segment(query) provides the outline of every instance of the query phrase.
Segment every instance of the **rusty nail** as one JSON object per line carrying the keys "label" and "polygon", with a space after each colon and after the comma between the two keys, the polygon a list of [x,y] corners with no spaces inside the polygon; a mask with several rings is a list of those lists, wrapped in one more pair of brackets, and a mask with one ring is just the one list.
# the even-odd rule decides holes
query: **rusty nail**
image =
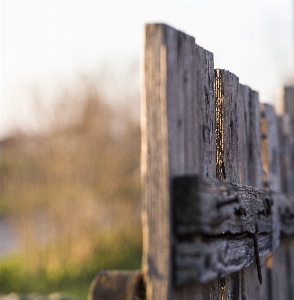
{"label": "rusty nail", "polygon": [[252,235],[253,237],[254,245],[255,255],[257,268],[258,278],[261,285],[262,283],[262,276],[260,263],[259,252],[257,237],[257,235],[258,234],[254,233]]}
{"label": "rusty nail", "polygon": [[246,216],[246,209],[242,207],[237,208],[239,209],[235,208],[235,215],[237,215],[242,216],[240,215]]}
{"label": "rusty nail", "polygon": [[265,198],[263,202],[265,207],[266,214],[269,215],[271,214],[271,206],[273,205],[273,201],[267,198]]}
{"label": "rusty nail", "polygon": [[229,204],[238,202],[238,197],[236,196],[233,198],[222,202],[218,202],[216,205],[217,208],[220,208],[222,206],[227,205]]}

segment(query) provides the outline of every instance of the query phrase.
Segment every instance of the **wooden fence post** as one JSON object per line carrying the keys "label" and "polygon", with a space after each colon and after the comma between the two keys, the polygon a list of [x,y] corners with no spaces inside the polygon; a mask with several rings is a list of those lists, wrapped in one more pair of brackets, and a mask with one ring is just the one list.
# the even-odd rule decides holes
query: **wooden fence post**
{"label": "wooden fence post", "polygon": [[[213,85],[214,74],[213,67],[213,57],[211,53],[196,45],[194,38],[163,24],[150,24],[145,27],[145,54],[144,85],[142,99],[142,161],[143,205],[142,217],[143,225],[143,270],[146,277],[146,292],[148,300],[181,299],[201,299],[205,293],[200,285],[192,287],[175,288],[173,284],[172,271],[172,251],[174,238],[173,230],[172,202],[170,190],[172,176],[179,175],[197,173],[207,177],[215,177],[215,142],[214,133],[215,125]],[[218,288],[215,293],[217,298],[219,294]]]}
{"label": "wooden fence post", "polygon": [[[287,174],[288,178],[286,178],[287,184],[284,190],[290,195],[294,195],[294,134],[294,86],[286,86],[284,90],[284,103],[285,111],[289,114],[290,118],[289,123],[287,122],[285,135],[285,139],[287,139],[287,142],[284,161],[286,160],[285,164],[288,166],[287,170],[288,170]],[[294,241],[292,236],[292,239],[289,238],[287,242],[288,256],[287,262],[288,268],[288,279],[289,285],[288,292],[293,299],[294,293],[294,259],[293,261],[294,253]]]}
{"label": "wooden fence post", "polygon": [[[142,162],[143,201],[142,217],[143,225],[143,274],[145,275],[147,299],[244,299],[268,298],[272,296],[272,281],[276,276],[267,260],[262,260],[268,267],[258,271],[259,280],[264,273],[264,285],[260,288],[254,266],[250,266],[254,258],[251,254],[246,256],[243,265],[249,267],[228,276],[223,280],[215,279],[207,284],[178,287],[174,284],[174,252],[176,252],[177,268],[186,268],[187,249],[185,244],[176,244],[179,235],[175,234],[173,208],[172,179],[176,176],[197,174],[210,178],[217,177],[226,181],[237,182],[261,188],[279,191],[281,171],[279,157],[278,135],[276,117],[271,106],[263,105],[263,117],[260,124],[260,116],[258,94],[247,87],[240,85],[236,76],[227,71],[217,69],[214,76],[212,54],[195,44],[194,38],[163,24],[152,24],[145,27],[145,37],[144,84],[142,98]],[[272,224],[271,241],[264,245],[263,255],[276,248],[280,240],[280,230],[274,226],[282,224],[278,219],[279,214],[275,205],[272,218],[266,219],[266,224]],[[248,235],[254,235],[255,259],[258,260],[257,220],[262,220],[255,211],[257,203],[251,203],[249,209],[252,215],[250,221],[255,221],[255,226],[245,229]],[[184,280],[192,280],[188,272],[178,270],[177,276],[189,276]],[[191,243],[191,252],[197,253],[197,243]],[[265,231],[259,236],[261,245],[266,241],[261,237],[269,231]],[[230,270],[240,270],[241,265],[237,265]],[[261,163],[261,147],[263,153],[263,168]],[[284,295],[282,289],[274,295]],[[265,128],[261,135],[261,128],[264,124]],[[215,102],[212,98],[215,89]],[[219,273],[229,274],[224,270]]]}
{"label": "wooden fence post", "polygon": [[[249,87],[240,85],[239,90],[238,104],[239,110],[238,118],[239,120],[239,136],[238,134],[239,142],[239,158],[238,156],[239,167],[240,183],[252,186],[259,188],[263,188],[262,175],[261,148],[260,139],[261,135],[260,126],[260,109],[258,93],[250,89]],[[241,271],[241,285],[242,289],[241,294],[241,299],[245,298],[248,299],[261,299],[261,287],[256,275],[256,266],[254,264],[246,268]],[[263,283],[265,280],[265,276],[263,276]]]}
{"label": "wooden fence post", "polygon": [[[289,113],[277,118],[272,106],[267,104],[259,105],[258,93],[239,83],[239,79],[228,71],[218,69],[213,71],[213,54],[197,45],[194,38],[163,24],[148,24],[145,28],[144,85],[142,90],[141,111],[142,146],[141,151],[143,247],[142,271],[101,271],[94,280],[90,292],[89,299],[98,300],[115,299],[180,300],[209,300],[292,299],[294,294],[294,239],[286,236],[294,233],[294,198],[278,191],[294,195],[294,88],[285,87],[284,108]],[[269,255],[260,261],[259,256],[267,254],[275,250],[274,257]]]}
{"label": "wooden fence post", "polygon": [[[267,138],[268,162],[266,168],[268,175],[269,190],[280,191],[289,194],[293,194],[291,190],[293,183],[291,185],[290,181],[292,176],[291,156],[293,152],[293,146],[292,142],[293,136],[289,115],[285,113],[281,116],[277,118],[273,108],[269,105],[264,104],[264,109],[268,134]],[[273,253],[273,257],[268,257],[267,264],[269,280],[268,288],[271,295],[271,299],[287,299],[289,300],[293,298],[293,278],[291,274],[293,268],[293,264],[291,268],[291,247],[292,239],[288,237],[280,236],[281,242],[278,249]],[[294,109],[290,107],[286,108],[290,105],[289,99],[285,98],[284,103],[285,109],[290,112]]]}
{"label": "wooden fence post", "polygon": [[[221,110],[220,118],[216,118],[216,122],[221,124],[218,132],[219,136],[216,137],[217,141],[217,154],[218,178],[221,179],[234,182],[239,183],[241,175],[239,168],[239,162],[238,158],[239,154],[238,136],[239,132],[238,115],[240,109],[243,114],[243,107],[239,108],[239,103],[237,102],[239,90],[239,79],[233,74],[224,70],[216,70],[216,82],[220,85],[221,95],[219,102],[220,106],[219,108],[217,104],[216,110]],[[240,299],[241,285],[241,272],[237,272],[227,276],[222,282],[222,299]],[[242,144],[245,141],[240,138],[239,140]],[[217,96],[220,92],[216,90]],[[242,120],[244,121],[243,115],[241,115]]]}
{"label": "wooden fence post", "polygon": [[[293,186],[294,178],[294,152],[293,148],[294,144],[294,133],[293,129],[294,123],[294,87],[285,87],[284,92],[283,106],[284,108],[283,115],[278,118],[278,130],[279,144],[278,159],[282,170],[280,173],[280,190],[290,195],[294,195],[294,184]],[[282,236],[281,243],[274,255],[272,261],[272,293],[273,291],[272,299],[280,298],[289,300],[293,299],[294,291],[294,265],[293,261],[294,249],[294,243],[293,238],[286,236]]]}

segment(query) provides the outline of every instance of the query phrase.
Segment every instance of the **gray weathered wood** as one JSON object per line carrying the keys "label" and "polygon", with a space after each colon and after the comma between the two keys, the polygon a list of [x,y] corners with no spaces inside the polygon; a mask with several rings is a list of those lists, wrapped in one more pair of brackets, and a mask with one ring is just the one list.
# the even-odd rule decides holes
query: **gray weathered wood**
{"label": "gray weathered wood", "polygon": [[[171,299],[171,234],[170,221],[169,180],[168,134],[167,103],[166,101],[169,87],[177,84],[176,78],[171,74],[167,75],[167,68],[169,57],[172,51],[170,47],[178,48],[169,44],[177,40],[177,32],[171,28],[158,24],[146,25],[145,30],[144,86],[141,105],[142,113],[141,119],[142,141],[142,156],[141,167],[142,171],[143,193],[142,217],[143,227],[143,271],[145,275],[146,285],[146,293],[147,299]],[[155,212],[159,214],[161,219],[154,217]],[[179,161],[183,160],[179,153]],[[176,57],[176,49],[174,49],[174,54]]]}
{"label": "gray weathered wood", "polygon": [[[191,242],[181,243],[175,246],[175,283],[179,285],[186,285],[201,282],[205,282],[217,277],[224,277],[224,276],[240,270],[252,264],[255,256],[253,238],[247,235],[239,239],[236,237],[226,237],[203,238],[195,239]],[[258,242],[260,255],[265,255],[271,246],[271,237],[267,234],[262,235],[258,235]]]}
{"label": "gray weathered wood", "polygon": [[[289,198],[277,193],[285,185],[292,187],[288,178],[281,180],[280,156],[281,152],[277,138],[278,132],[275,115],[272,106],[264,105],[262,127],[267,135],[262,138],[262,146],[263,172],[260,161],[258,94],[239,84],[238,78],[228,71],[217,70],[215,74],[216,114],[217,122],[214,121],[213,80],[213,55],[195,44],[194,38],[165,25],[160,24],[146,25],[144,83],[142,99],[142,162],[143,204],[142,215],[144,236],[143,271],[146,279],[147,299],[239,299],[269,298],[280,299],[286,295],[285,289],[279,289],[271,295],[274,289],[268,284],[282,278],[281,272],[290,274],[289,269],[285,267],[291,243],[282,241],[285,246],[281,248],[281,261],[273,260],[272,270],[270,260],[263,272],[268,278],[266,288],[258,289],[253,280],[253,268],[248,266],[254,262],[256,255],[254,251],[252,235],[257,234],[260,254],[264,255],[279,245],[280,233],[293,234],[293,203],[289,203]],[[197,203],[185,211],[186,215],[173,216],[172,212],[178,203],[171,192],[172,180],[177,175],[191,175],[196,173],[203,177],[217,177],[226,181],[245,184],[260,188],[263,182],[264,192],[273,203],[270,216],[267,201],[239,195],[238,203],[231,203],[225,208],[219,205],[217,214],[210,198],[203,204],[197,195]],[[214,280],[205,285],[194,285],[195,281],[207,281],[220,276],[226,276],[224,280]],[[239,216],[234,213],[237,204],[246,210],[246,216]],[[193,284],[189,287],[175,287],[174,282],[180,285]],[[279,264],[284,264],[275,274]],[[177,271],[173,274],[173,262]],[[268,211],[264,217],[262,209]],[[242,274],[236,271],[244,269]]]}
{"label": "gray weathered wood", "polygon": [[[280,143],[279,136],[281,133],[278,127],[278,120],[273,107],[268,104],[263,104],[263,113],[266,129],[266,136],[263,137],[265,141],[267,155],[267,159],[264,160],[265,173],[269,191],[275,190],[276,191],[281,191],[282,187],[281,182],[282,172],[281,174]],[[279,243],[279,247],[269,259],[268,265],[268,274],[271,281],[271,297],[274,299],[287,299],[287,292],[282,282],[287,281],[286,274],[286,267],[284,259],[285,257],[284,245]],[[280,241],[280,230],[283,224],[279,223],[279,230],[272,233],[278,235]],[[278,216],[279,221],[284,219]],[[283,202],[280,198],[277,202]]]}
{"label": "gray weathered wood", "polygon": [[289,115],[291,121],[287,120],[288,125],[290,122],[290,126],[285,124],[283,125],[283,129],[287,136],[286,138],[286,142],[288,145],[287,147],[289,148],[288,152],[289,160],[287,164],[287,173],[288,173],[286,182],[287,181],[288,182],[287,186],[288,192],[289,194],[294,195],[294,183],[293,185],[294,179],[294,144],[294,87],[288,86],[286,86],[284,90],[284,96],[283,101],[282,99],[284,109],[283,114],[287,116],[288,117],[281,117],[288,119]]}
{"label": "gray weathered wood", "polygon": [[[293,154],[293,140],[292,142],[293,131],[291,122],[291,118],[288,113],[293,113],[293,107],[291,103],[289,95],[287,92],[292,90],[288,88],[285,88],[285,92],[284,105],[286,113],[278,118],[279,144],[279,161],[281,165],[282,172],[280,174],[280,190],[293,195],[293,175],[291,171],[293,160],[291,163],[291,158]],[[272,261],[272,274],[273,296],[289,300],[293,298],[293,264],[291,263],[293,254],[294,245],[293,240],[282,236],[280,246],[274,254]],[[281,226],[284,233],[291,233],[294,227],[294,224],[290,225],[293,214],[293,210],[290,208],[283,208],[280,212],[280,218],[284,221]],[[292,104],[294,100],[294,92],[293,94]],[[289,229],[285,229],[286,225]]]}
{"label": "gray weathered wood", "polygon": [[[287,158],[284,158],[285,164],[288,164],[287,171],[287,178],[284,180],[288,183],[286,187],[287,189],[287,193],[294,196],[294,183],[293,185],[294,179],[294,108],[293,110],[294,104],[294,86],[286,86],[284,90],[284,106],[285,110],[290,116],[290,122],[291,126],[285,125],[286,129],[286,138],[285,136],[287,146],[287,150],[283,151]],[[293,258],[294,256],[294,238],[287,238],[286,243],[287,255],[287,259],[286,261],[288,269],[288,293],[293,296],[294,294],[294,262]]]}
{"label": "gray weathered wood", "polygon": [[[283,231],[288,234],[293,232],[293,223],[292,212],[294,201],[289,197],[273,192],[268,192],[227,182],[221,183],[215,180],[205,182],[196,177],[183,177],[175,179],[175,209],[176,231],[179,236],[191,239],[191,234],[201,233],[207,236],[220,236],[222,232],[234,234],[248,232],[252,234],[257,232],[262,233],[270,233],[271,237],[266,242],[267,247],[261,244],[259,247],[264,250],[259,254],[264,255],[272,252],[279,242],[279,240],[274,240],[279,237],[279,233],[275,233],[275,230],[284,227]],[[197,242],[193,247],[199,251],[194,253],[194,257],[198,257],[198,272],[205,270],[204,273],[211,274],[203,265],[200,269],[201,262],[205,261],[206,253],[201,254],[199,249],[209,249],[209,244],[205,247],[203,242],[197,249]],[[184,270],[180,264],[181,260],[176,257],[177,265],[180,271],[177,275],[178,283],[183,284],[183,277],[187,276],[187,269]],[[249,259],[243,256],[243,262],[239,261],[239,265],[227,270],[228,273],[235,269],[239,270],[245,266],[247,261],[254,262],[254,256]],[[188,242],[184,247],[187,251],[186,255],[183,251],[181,243],[176,249],[176,253],[191,260],[188,246]],[[236,210],[241,207],[246,208],[246,216],[236,216]],[[205,280],[205,278],[191,272],[190,277],[195,279]],[[216,248],[217,242],[213,241],[214,245],[212,249],[222,249],[221,244]],[[277,216],[280,211],[281,216],[287,212],[287,218]],[[214,275],[227,274],[218,270]],[[260,164],[260,160],[258,170],[261,171]],[[220,204],[230,202],[224,206]],[[220,184],[219,189],[215,185]],[[210,252],[208,257],[213,256]],[[226,249],[230,248],[227,244]],[[221,241],[223,244],[227,241]],[[217,250],[214,254],[217,256]],[[274,205],[270,208],[271,203]],[[235,193],[236,190],[241,191]]]}
{"label": "gray weathered wood", "polygon": [[[277,193],[272,193],[248,186],[214,179],[205,180],[197,176],[182,176],[174,179],[174,198],[175,220],[175,228],[177,236],[184,236],[198,233],[211,236],[217,236],[224,232],[232,234],[238,234],[246,232],[255,233],[258,226],[258,232],[267,233],[271,233],[274,228],[280,227],[279,223],[273,224],[273,220],[278,223],[278,219],[273,214],[278,213],[277,209],[272,209],[276,205],[276,201],[283,202],[285,206],[289,203],[288,210],[291,206],[291,198]],[[291,225],[287,228],[291,231]]]}
{"label": "gray weathered wood", "polygon": [[[261,151],[260,138],[261,134],[260,129],[260,109],[258,93],[248,88],[246,88],[243,94],[243,98],[245,109],[244,108],[245,118],[246,138],[245,147],[247,154],[247,160],[239,157],[239,160],[245,160],[242,164],[242,172],[247,169],[247,177],[244,173],[244,179],[240,182],[258,188],[262,188],[262,170]],[[254,263],[248,267],[242,270],[242,297],[246,297],[246,299],[267,299],[268,293],[263,293],[258,279],[256,263]],[[262,272],[262,277],[263,285],[265,284],[266,278]],[[243,151],[241,147],[240,151]]]}
{"label": "gray weathered wood", "polygon": [[284,112],[288,113],[292,118],[292,127],[293,129],[294,121],[294,107],[293,103],[294,99],[294,86],[285,86],[284,91],[283,105],[282,105],[284,108]]}
{"label": "gray weathered wood", "polygon": [[[174,179],[175,223],[176,233],[180,239],[175,248],[175,265],[176,283],[180,285],[199,281],[204,282],[218,276],[222,276],[249,266],[255,259],[252,235],[257,233],[259,248],[259,255],[263,256],[275,250],[280,242],[273,239],[281,236],[274,230],[281,229],[284,234],[294,234],[294,197],[289,196],[275,192],[267,191],[239,184],[213,179],[206,180],[196,176],[179,177]],[[285,210],[290,217],[289,219],[284,217]],[[247,215],[237,215],[241,212]],[[231,253],[231,259],[227,253]],[[250,245],[247,240],[251,240]]]}
{"label": "gray weathered wood", "polygon": [[[218,77],[220,77],[222,100],[221,111],[222,109],[220,121],[223,127],[221,133],[223,137],[222,146],[222,152],[221,174],[218,174],[220,179],[236,182],[240,182],[240,174],[238,157],[240,145],[238,143],[239,126],[238,120],[239,108],[238,104],[239,88],[239,79],[233,74],[225,70],[216,70]],[[241,296],[241,272],[233,274],[226,277],[222,283],[222,297],[228,300],[231,299],[239,299]],[[217,142],[222,142],[218,140]]]}
{"label": "gray weathered wood", "polygon": [[172,248],[173,240],[171,208],[170,179],[176,175],[195,172],[212,177],[215,173],[214,133],[213,60],[212,54],[195,44],[194,38],[165,25],[159,24],[146,25],[145,32],[145,55],[144,88],[142,99],[142,164],[143,200],[142,218],[143,224],[143,269],[146,279],[146,287],[147,299],[202,299],[202,286],[180,289],[173,286],[172,260]]}
{"label": "gray weathered wood", "polygon": [[262,171],[261,146],[261,134],[260,111],[260,106],[258,93],[256,91],[250,90],[249,99],[249,113],[247,117],[249,120],[250,125],[249,126],[249,130],[247,134],[248,136],[248,142],[247,147],[249,147],[249,151],[248,168],[249,168],[248,175],[248,185],[253,186],[257,188],[263,188]]}
{"label": "gray weathered wood", "polygon": [[[174,178],[173,182],[175,221],[175,231],[178,236],[188,236],[192,234],[201,234],[211,236],[216,236],[223,233],[238,234],[247,232],[252,233],[270,233],[276,238],[281,235],[276,230],[280,230],[285,235],[294,235],[294,196],[289,195],[272,191],[268,191],[252,187],[231,182],[221,181],[217,179],[204,179],[197,175],[189,176],[179,176]],[[280,242],[273,239],[273,245]]]}

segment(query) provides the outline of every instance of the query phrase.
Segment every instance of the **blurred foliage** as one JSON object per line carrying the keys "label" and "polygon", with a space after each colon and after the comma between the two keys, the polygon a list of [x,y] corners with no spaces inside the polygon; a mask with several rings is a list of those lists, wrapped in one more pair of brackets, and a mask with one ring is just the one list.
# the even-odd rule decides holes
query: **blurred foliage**
{"label": "blurred foliage", "polygon": [[10,293],[14,291],[21,294],[31,294],[32,292],[45,295],[53,293],[58,291],[60,294],[81,299],[86,299],[89,291],[91,281],[94,279],[96,273],[101,269],[136,269],[140,268],[141,260],[141,243],[140,236],[135,237],[130,231],[128,234],[120,232],[122,228],[116,232],[114,230],[103,236],[100,233],[100,240],[101,244],[88,258],[83,264],[78,262],[72,263],[66,263],[64,267],[53,270],[49,270],[45,268],[38,270],[37,272],[27,269],[23,263],[25,258],[20,254],[0,259],[0,293]]}
{"label": "blurred foliage", "polygon": [[35,116],[40,119],[44,118],[49,126],[40,134],[29,135],[20,132],[1,141],[0,174],[0,218],[5,217],[13,227],[21,244],[21,253],[9,259],[1,259],[0,272],[0,293],[18,292],[18,293],[63,291],[72,292],[77,296],[84,295],[84,289],[88,290],[95,273],[101,268],[118,268],[131,269],[140,267],[141,253],[140,194],[140,131],[138,116],[134,116],[131,105],[132,101],[123,101],[117,107],[100,94],[96,83],[84,78],[73,90],[78,89],[75,93],[61,92],[50,111],[39,103]]}

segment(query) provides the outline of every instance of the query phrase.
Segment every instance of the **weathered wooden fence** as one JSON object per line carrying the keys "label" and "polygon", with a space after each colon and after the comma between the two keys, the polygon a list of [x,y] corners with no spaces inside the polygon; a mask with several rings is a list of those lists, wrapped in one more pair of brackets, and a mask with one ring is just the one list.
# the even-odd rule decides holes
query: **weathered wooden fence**
{"label": "weathered wooden fence", "polygon": [[284,114],[278,117],[270,104],[259,104],[258,93],[239,83],[238,77],[225,70],[214,70],[212,53],[195,44],[194,38],[163,24],[150,24],[145,27],[144,83],[142,94],[142,157],[141,161],[143,192],[142,212],[143,232],[143,260],[141,272],[106,272],[98,274],[90,295],[92,299],[175,299],[294,299],[294,196],[294,167],[294,87],[285,87]]}

